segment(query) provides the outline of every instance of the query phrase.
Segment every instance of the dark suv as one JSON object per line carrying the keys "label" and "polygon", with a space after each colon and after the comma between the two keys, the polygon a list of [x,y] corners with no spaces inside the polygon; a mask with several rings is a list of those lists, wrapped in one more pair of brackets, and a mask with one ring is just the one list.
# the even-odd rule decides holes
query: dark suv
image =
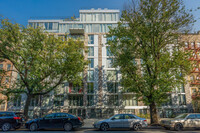
{"label": "dark suv", "polygon": [[0,112],[0,128],[4,131],[8,131],[12,128],[16,129],[20,128],[21,124],[22,121],[20,117],[19,117],[13,112]]}
{"label": "dark suv", "polygon": [[25,127],[29,129],[31,131],[35,131],[39,129],[48,129],[52,128],[55,129],[55,128],[59,129],[63,129],[67,131],[69,131],[73,129],[74,128],[78,128],[82,126],[83,124],[83,120],[82,122],[80,117],[76,117],[70,114],[66,113],[51,113],[53,114],[49,114],[42,118],[31,120],[25,123]]}

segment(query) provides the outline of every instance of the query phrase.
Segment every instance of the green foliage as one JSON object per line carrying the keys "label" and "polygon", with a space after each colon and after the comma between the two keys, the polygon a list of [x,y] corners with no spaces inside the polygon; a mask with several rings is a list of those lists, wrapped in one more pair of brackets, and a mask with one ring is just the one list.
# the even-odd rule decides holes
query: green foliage
{"label": "green foliage", "polygon": [[122,85],[130,91],[136,93],[137,98],[140,98],[146,105],[150,105],[155,102],[157,106],[162,103],[167,101],[168,97],[167,92],[171,92],[175,88],[180,88],[185,82],[184,78],[190,70],[191,66],[189,61],[187,60],[190,54],[183,51],[184,42],[182,42],[180,38],[182,33],[187,33],[189,25],[194,22],[192,15],[186,12],[181,0],[141,0],[137,2],[133,1],[127,9],[123,11],[121,20],[116,28],[110,29],[108,37],[115,36],[114,40],[107,42],[110,46],[111,51],[115,57],[115,66],[119,66],[120,70],[122,74]]}
{"label": "green foliage", "polygon": [[150,119],[150,114],[149,113],[147,114],[143,114],[139,113],[138,115],[137,113],[137,116],[143,118]]}
{"label": "green foliage", "polygon": [[[0,38],[0,59],[5,59],[9,60],[13,64],[15,69],[9,71],[13,71],[15,74],[13,81],[9,88],[4,88],[3,94],[10,95],[18,93],[24,93],[31,96],[39,95],[43,95],[48,93],[53,90],[58,86],[62,84],[67,81],[70,82],[81,83],[82,77],[80,73],[84,70],[87,63],[84,59],[83,53],[84,45],[82,41],[70,39],[62,41],[62,39],[51,34],[45,33],[41,28],[34,29],[30,27],[26,28],[19,26],[21,25],[11,23],[6,19],[1,19]],[[19,75],[17,79],[16,74]]]}

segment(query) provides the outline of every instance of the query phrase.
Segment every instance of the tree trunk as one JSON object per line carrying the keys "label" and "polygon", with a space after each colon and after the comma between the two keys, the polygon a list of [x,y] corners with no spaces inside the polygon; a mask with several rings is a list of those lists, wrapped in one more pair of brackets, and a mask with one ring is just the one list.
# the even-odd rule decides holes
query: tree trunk
{"label": "tree trunk", "polygon": [[155,102],[154,102],[150,104],[150,114],[151,120],[151,124],[158,124],[158,119],[157,110]]}
{"label": "tree trunk", "polygon": [[25,119],[28,120],[29,116],[28,115],[29,107],[31,100],[32,96],[31,95],[27,95],[27,98],[25,103],[24,112]]}

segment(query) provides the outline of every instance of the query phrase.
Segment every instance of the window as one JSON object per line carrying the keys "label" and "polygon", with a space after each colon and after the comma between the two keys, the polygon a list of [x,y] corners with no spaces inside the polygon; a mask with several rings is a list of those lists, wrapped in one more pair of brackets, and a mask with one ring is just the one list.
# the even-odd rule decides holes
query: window
{"label": "window", "polygon": [[69,96],[69,105],[72,106],[83,106],[83,96]]}
{"label": "window", "polygon": [[0,112],[0,117],[3,117],[14,116],[14,113],[2,112],[1,114]]}
{"label": "window", "polygon": [[134,116],[134,115],[129,114],[125,114],[124,117],[124,119],[136,119]]}
{"label": "window", "polygon": [[185,94],[178,94],[179,104],[180,105],[186,105],[186,99]]}
{"label": "window", "polygon": [[94,47],[88,47],[88,56],[94,56]]}
{"label": "window", "polygon": [[200,119],[200,114],[196,114],[197,119]]}
{"label": "window", "polygon": [[186,118],[191,119],[195,119],[196,118],[195,114],[191,114]]}
{"label": "window", "polygon": [[63,118],[68,117],[68,114],[62,113],[56,113],[55,116],[55,118]]}
{"label": "window", "polygon": [[94,93],[94,83],[87,83],[87,92],[90,93]]}
{"label": "window", "polygon": [[108,96],[107,105],[110,106],[118,106],[119,104],[118,99],[118,95],[108,95],[107,98]]}
{"label": "window", "polygon": [[88,35],[88,44],[94,44],[94,35]]}
{"label": "window", "polygon": [[87,98],[87,102],[88,100],[87,105],[90,106],[94,105],[94,96],[92,95],[88,95]]}
{"label": "window", "polygon": [[113,58],[107,58],[107,68],[113,68],[113,64],[114,60]]}
{"label": "window", "polygon": [[11,68],[11,64],[7,64],[7,70],[8,72]]}
{"label": "window", "polygon": [[112,120],[117,119],[123,119],[123,115],[121,114],[117,114],[119,115],[116,115],[111,118]]}
{"label": "window", "polygon": [[198,48],[200,48],[200,42],[198,42],[197,45]]}
{"label": "window", "polygon": [[5,81],[5,83],[9,83],[9,81],[10,77],[6,76]]}
{"label": "window", "polygon": [[53,23],[51,21],[49,24],[49,30],[50,30],[54,29],[51,27],[53,27]]}
{"label": "window", "polygon": [[185,48],[188,48],[188,44],[189,43],[185,42]]}
{"label": "window", "polygon": [[118,91],[118,83],[114,82],[107,82],[107,91],[110,93],[117,93]]}
{"label": "window", "polygon": [[185,93],[185,91],[184,84],[182,84],[180,89],[178,89],[178,92],[181,93]]}
{"label": "window", "polygon": [[49,114],[45,116],[46,119],[50,119],[54,118],[54,114]]}
{"label": "window", "polygon": [[107,48],[106,46],[107,56],[113,56],[113,55],[110,50],[110,46],[108,46]]}
{"label": "window", "polygon": [[13,106],[16,107],[20,107],[21,105],[21,95],[15,98],[14,99]]}
{"label": "window", "polygon": [[107,74],[106,77],[107,75],[107,80],[110,81],[116,81],[117,79],[117,71],[111,70],[107,70]]}
{"label": "window", "polygon": [[137,106],[138,105],[138,101],[137,101],[135,96],[133,95],[123,95],[123,105],[126,106]]}
{"label": "window", "polygon": [[43,95],[42,102],[42,106],[45,107],[50,106],[50,96],[48,95],[44,96]]}
{"label": "window", "polygon": [[83,82],[80,86],[80,84],[74,84],[70,83],[69,86],[69,93],[82,93],[83,89],[83,85],[84,87]]}
{"label": "window", "polygon": [[89,69],[87,76],[88,81],[94,81],[94,71],[90,70]]}
{"label": "window", "polygon": [[30,106],[34,106],[32,107],[36,106],[39,106],[39,96],[38,96],[31,98]]}
{"label": "window", "polygon": [[195,47],[195,43],[193,41],[191,44],[191,48],[194,49]]}
{"label": "window", "polygon": [[0,64],[0,70],[3,70],[3,64]]}
{"label": "window", "polygon": [[57,106],[64,106],[64,95],[56,95],[54,98],[54,105]]}
{"label": "window", "polygon": [[91,62],[89,64],[89,68],[94,68],[94,58],[89,58],[87,59]]}
{"label": "window", "polygon": [[112,41],[112,37],[107,37],[106,40],[106,42],[111,41]]}
{"label": "window", "polygon": [[168,101],[162,104],[162,106],[171,106],[172,105],[172,101],[171,94],[168,94]]}

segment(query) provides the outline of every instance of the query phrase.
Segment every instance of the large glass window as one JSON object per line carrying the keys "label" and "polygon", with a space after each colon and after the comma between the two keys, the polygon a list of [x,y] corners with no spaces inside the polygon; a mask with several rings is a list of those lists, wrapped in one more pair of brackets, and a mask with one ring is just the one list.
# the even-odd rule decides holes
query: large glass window
{"label": "large glass window", "polygon": [[88,70],[88,74],[87,77],[88,81],[94,81],[94,71],[90,70]]}
{"label": "large glass window", "polygon": [[89,68],[94,68],[94,58],[89,58],[87,59],[91,62],[89,64]]}
{"label": "large glass window", "polygon": [[83,106],[83,96],[69,96],[69,105],[72,106]]}
{"label": "large glass window", "polygon": [[88,35],[88,44],[94,44],[94,35]]}
{"label": "large glass window", "polygon": [[36,106],[39,106],[39,96],[34,96],[36,97],[31,98],[30,106],[34,106],[32,107]]}
{"label": "large glass window", "polygon": [[179,104],[180,105],[186,105],[186,99],[185,94],[178,94]]}
{"label": "large glass window", "polygon": [[137,106],[138,104],[138,103],[135,96],[133,95],[123,95],[123,105],[126,106]]}
{"label": "large glass window", "polygon": [[92,21],[92,14],[86,14],[87,16],[86,17],[86,21]]}
{"label": "large glass window", "polygon": [[107,73],[106,77],[107,75],[107,80],[110,81],[116,81],[118,79],[117,76],[117,71],[111,70],[107,70]]}
{"label": "large glass window", "polygon": [[107,48],[106,46],[107,56],[113,56],[113,55],[110,50],[110,49],[109,45]]}
{"label": "large glass window", "polygon": [[107,102],[108,106],[118,106],[119,104],[118,99],[118,95],[108,95],[107,98],[108,96]]}
{"label": "large glass window", "polygon": [[55,95],[54,98],[54,105],[57,106],[64,106],[64,95]]}
{"label": "large glass window", "polygon": [[113,68],[113,64],[114,60],[113,58],[107,58],[107,68]]}
{"label": "large glass window", "polygon": [[179,94],[180,93],[185,93],[185,89],[183,83],[180,89],[178,89]]}
{"label": "large glass window", "polygon": [[94,47],[88,47],[88,56],[94,56]]}
{"label": "large glass window", "polygon": [[87,86],[87,92],[90,93],[94,93],[94,83],[93,82],[89,83],[88,81]]}
{"label": "large glass window", "polygon": [[92,95],[88,95],[87,98],[87,102],[88,100],[87,105],[90,106],[94,105],[94,96]]}
{"label": "large glass window", "polygon": [[116,82],[107,82],[107,91],[110,93],[117,93],[118,91],[118,83]]}

